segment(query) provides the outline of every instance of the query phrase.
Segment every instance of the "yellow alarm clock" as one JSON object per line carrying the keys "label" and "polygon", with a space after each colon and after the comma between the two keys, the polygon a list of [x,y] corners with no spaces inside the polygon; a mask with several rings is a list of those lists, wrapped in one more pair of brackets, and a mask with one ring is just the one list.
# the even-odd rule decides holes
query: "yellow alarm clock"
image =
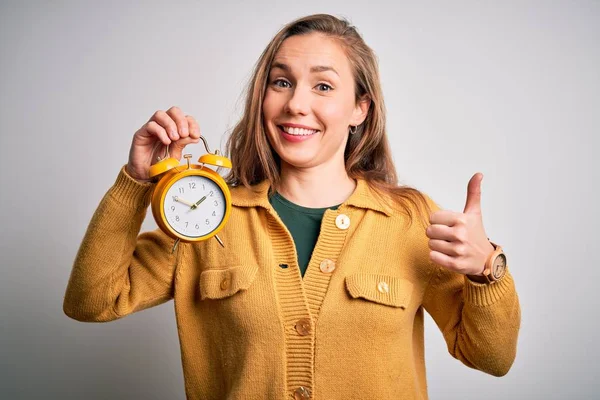
{"label": "yellow alarm clock", "polygon": [[203,155],[198,159],[199,164],[190,164],[191,153],[184,155],[188,165],[181,165],[179,161],[170,157],[167,146],[165,158],[150,167],[149,176],[158,181],[153,191],[151,201],[151,209],[158,226],[168,235],[176,240],[173,251],[179,242],[195,242],[209,239],[215,237],[224,248],[224,244],[217,234],[225,225],[230,215],[231,209],[231,195],[225,180],[215,171],[205,165],[211,165],[219,167],[231,168],[231,161],[227,158],[220,155],[218,149],[212,155],[205,138],[201,137],[208,154]]}

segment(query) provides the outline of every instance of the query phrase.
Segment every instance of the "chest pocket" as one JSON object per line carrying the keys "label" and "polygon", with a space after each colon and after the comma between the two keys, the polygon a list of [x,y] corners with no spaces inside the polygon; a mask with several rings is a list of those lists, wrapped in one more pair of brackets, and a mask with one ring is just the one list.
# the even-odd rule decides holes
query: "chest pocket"
{"label": "chest pocket", "polygon": [[241,265],[239,266],[234,266],[223,269],[210,269],[201,272],[200,276],[199,285],[200,295],[202,300],[209,299],[222,299],[233,295],[241,291],[249,288],[256,276],[258,269],[258,265]]}
{"label": "chest pocket", "polygon": [[394,276],[379,274],[368,274],[362,273],[351,275],[345,278],[346,289],[352,298],[360,298],[384,305],[399,308],[406,309],[410,303],[413,287],[413,283],[409,280]]}

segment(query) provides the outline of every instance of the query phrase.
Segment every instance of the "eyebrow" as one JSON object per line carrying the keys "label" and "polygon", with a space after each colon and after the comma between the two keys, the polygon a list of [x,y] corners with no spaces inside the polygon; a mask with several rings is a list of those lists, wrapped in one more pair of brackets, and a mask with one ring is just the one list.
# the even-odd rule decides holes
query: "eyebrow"
{"label": "eyebrow", "polygon": [[[312,73],[328,71],[332,71],[333,72],[339,76],[339,74],[333,67],[329,66],[325,66],[319,65],[321,66],[315,66],[311,67],[310,72]],[[272,68],[279,68],[287,72],[291,72],[291,68],[287,65],[280,62],[275,62],[272,64]]]}

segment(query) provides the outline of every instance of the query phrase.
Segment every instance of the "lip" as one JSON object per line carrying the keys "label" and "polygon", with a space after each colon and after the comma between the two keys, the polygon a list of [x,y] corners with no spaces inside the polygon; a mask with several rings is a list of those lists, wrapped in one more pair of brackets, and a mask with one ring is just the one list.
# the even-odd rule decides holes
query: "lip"
{"label": "lip", "polygon": [[[282,126],[282,125],[277,125],[277,129],[281,137],[287,141],[295,143],[302,142],[310,139],[320,132],[321,131],[318,131],[310,135],[293,135],[289,134],[282,130]],[[291,126],[292,125],[287,124],[283,125],[283,126],[293,127]],[[293,126],[294,127],[298,127],[299,128],[304,126]],[[305,129],[309,129],[314,130],[310,128],[305,128]]]}
{"label": "lip", "polygon": [[290,123],[284,123],[282,124],[278,124],[278,126],[281,126],[295,128],[300,128],[309,130],[313,130],[317,131],[320,129],[316,129],[305,125]]}

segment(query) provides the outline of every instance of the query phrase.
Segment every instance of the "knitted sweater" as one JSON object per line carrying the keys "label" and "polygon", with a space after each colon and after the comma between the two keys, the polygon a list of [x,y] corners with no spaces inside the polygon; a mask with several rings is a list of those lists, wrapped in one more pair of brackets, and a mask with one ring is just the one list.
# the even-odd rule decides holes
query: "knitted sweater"
{"label": "knitted sweater", "polygon": [[[376,199],[366,181],[358,180],[354,193],[337,209],[324,212],[320,234],[304,279],[300,275],[292,237],[268,201],[266,180],[251,190],[241,187],[231,188],[233,209],[230,219],[219,235],[227,247],[222,248],[215,239],[192,244],[182,243],[172,252],[174,241],[159,230],[138,234],[149,204],[153,184],[136,182],[121,169],[114,185],[107,192],[93,216],[76,257],[62,307],[69,317],[89,323],[115,320],[173,299],[180,341],[186,396],[195,399],[427,399],[424,353],[424,310],[430,314],[443,334],[450,354],[470,367],[498,376],[506,374],[514,360],[520,320],[519,304],[511,273],[492,285],[478,284],[431,262],[423,223],[407,224],[407,217]],[[428,198],[435,210],[439,208]]]}

